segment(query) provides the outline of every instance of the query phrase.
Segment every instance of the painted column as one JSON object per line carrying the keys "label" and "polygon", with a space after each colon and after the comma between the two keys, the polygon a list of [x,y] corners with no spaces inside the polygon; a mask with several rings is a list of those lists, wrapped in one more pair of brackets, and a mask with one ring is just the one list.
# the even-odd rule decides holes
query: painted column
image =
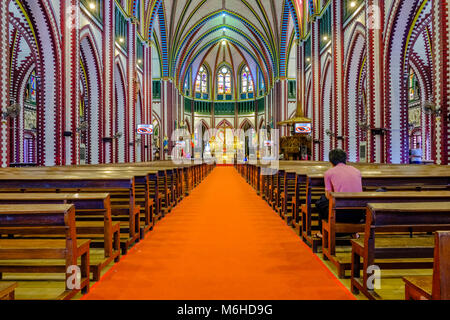
{"label": "painted column", "polygon": [[114,12],[115,8],[115,0],[104,0],[103,43],[103,106],[102,110],[104,110],[103,130],[102,132],[104,140],[103,145],[103,156],[102,163],[111,163],[113,160],[113,143],[111,139],[113,135],[113,107],[115,103],[114,76],[115,39],[115,35],[114,31],[115,25],[115,16]]}
{"label": "painted column", "polygon": [[[286,78],[281,78],[279,84],[279,95],[280,99],[278,100],[279,102],[278,109],[278,113],[279,119],[278,117],[277,122],[280,121],[284,121],[289,119],[288,108],[288,79]],[[281,136],[288,136],[289,132],[288,134],[289,128],[285,125],[282,130],[282,132],[280,132]]]}
{"label": "painted column", "polygon": [[335,133],[339,139],[334,139],[334,143],[330,148],[343,148],[346,141],[342,138],[346,135],[344,130],[348,125],[348,119],[345,119],[346,111],[344,100],[344,68],[343,64],[344,58],[344,47],[343,43],[344,39],[342,15],[344,2],[341,0],[332,0],[332,26],[333,24],[332,33],[333,71],[333,97],[332,95],[333,102],[332,107],[334,107],[334,120],[331,126],[331,131]]}
{"label": "painted column", "polygon": [[64,107],[63,122],[64,131],[72,135],[63,137],[63,150],[64,154],[61,162],[55,164],[75,165],[79,163],[80,134],[77,130],[79,123],[80,85],[79,81],[80,77],[79,56],[80,58],[80,34],[79,30],[80,22],[80,5],[79,0],[63,1],[61,20],[61,33],[63,36],[63,59],[62,68],[63,94],[62,98]]}
{"label": "painted column", "polygon": [[126,89],[128,94],[127,102],[128,106],[125,113],[126,117],[125,145],[126,154],[125,159],[126,162],[136,162],[136,146],[135,142],[136,132],[136,116],[137,87],[138,81],[136,67],[137,62],[136,59],[136,32],[137,28],[136,21],[133,19],[128,22],[128,38],[127,53],[128,57],[127,62],[127,69],[128,84]]}
{"label": "painted column", "polygon": [[[305,63],[304,58],[305,60],[304,49],[304,43],[299,41],[297,44],[297,99],[297,104],[301,106],[302,106],[304,113],[306,109],[306,105],[305,99],[306,95],[305,88]],[[306,114],[303,115],[306,116]]]}
{"label": "painted column", "polygon": [[318,161],[322,160],[323,156],[322,152],[323,148],[323,136],[321,112],[321,100],[321,72],[320,49],[320,28],[319,19],[314,18],[311,28],[311,41],[312,77],[313,103],[312,107],[313,121],[313,138],[314,142],[313,149],[313,160]]}
{"label": "painted column", "polygon": [[436,124],[435,129],[436,135],[435,148],[432,155],[435,155],[437,163],[447,165],[450,163],[449,136],[449,131],[450,97],[450,38],[449,34],[450,30],[450,0],[434,0],[432,9],[433,25],[433,65],[434,101],[441,110],[440,116],[436,117]]}
{"label": "painted column", "polygon": [[[366,0],[366,30],[367,52],[367,97],[368,119],[368,125],[372,128],[383,128],[384,124],[384,103],[383,99],[384,95],[384,71],[383,48],[383,33],[382,27],[384,24],[384,0]],[[385,163],[385,145],[384,136],[379,134],[375,135],[372,131],[368,131],[368,144],[367,148],[368,162],[374,163]]]}
{"label": "painted column", "polygon": [[[6,112],[6,109],[10,102],[10,98],[9,96],[10,90],[9,67],[10,56],[9,41],[9,1],[0,1],[0,84],[1,82],[0,91],[0,103],[1,113]],[[8,121],[4,120],[2,115],[0,115],[1,119],[0,128],[0,163],[1,167],[7,167],[9,164],[9,126]]]}
{"label": "painted column", "polygon": [[[145,124],[152,124],[152,60],[152,52],[151,45],[147,42],[144,46],[144,61],[143,66],[144,70],[143,81],[143,94],[144,108],[143,106],[144,113],[143,118]],[[152,136],[142,136],[142,144],[144,147],[144,161],[152,161]]]}

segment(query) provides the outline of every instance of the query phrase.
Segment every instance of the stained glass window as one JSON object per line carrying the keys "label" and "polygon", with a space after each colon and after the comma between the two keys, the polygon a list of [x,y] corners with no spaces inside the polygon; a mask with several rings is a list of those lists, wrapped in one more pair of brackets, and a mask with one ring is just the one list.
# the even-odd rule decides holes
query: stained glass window
{"label": "stained glass window", "polygon": [[410,68],[409,85],[409,101],[415,101],[419,99],[419,87],[417,81],[416,76],[412,68]]}
{"label": "stained glass window", "polygon": [[26,92],[26,96],[25,99],[27,102],[36,103],[37,93],[36,74],[34,70],[31,74],[27,84]]}
{"label": "stained glass window", "polygon": [[187,92],[188,92],[190,88],[189,83],[189,73],[186,77],[184,85],[184,91]]}
{"label": "stained glass window", "polygon": [[195,89],[197,93],[207,94],[208,92],[208,75],[206,67],[202,66],[199,70],[198,74],[197,75]]}
{"label": "stained glass window", "polygon": [[254,91],[254,85],[253,80],[249,69],[246,65],[246,67],[242,69],[241,78],[241,85],[242,93],[246,94],[247,93],[253,93]]}
{"label": "stained glass window", "polygon": [[218,77],[218,94],[220,95],[227,94],[231,94],[232,92],[231,72],[229,68],[225,67],[224,67],[219,70]]}

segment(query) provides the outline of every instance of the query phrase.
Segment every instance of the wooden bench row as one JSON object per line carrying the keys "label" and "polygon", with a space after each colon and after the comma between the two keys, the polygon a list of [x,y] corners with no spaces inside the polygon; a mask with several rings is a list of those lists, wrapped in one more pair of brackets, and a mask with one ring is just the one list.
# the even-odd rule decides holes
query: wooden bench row
{"label": "wooden bench row", "polygon": [[[70,206],[74,212],[74,222],[64,227],[71,230],[71,236],[77,236],[77,241],[84,245],[78,251],[87,247],[87,253],[73,253],[83,259],[83,285],[80,291],[87,292],[89,275],[92,271],[94,281],[99,280],[102,269],[112,262],[120,261],[120,246],[124,255],[132,244],[139,241],[155,224],[156,220],[166,214],[202,180],[212,171],[212,166],[198,165],[175,167],[151,164],[125,165],[82,166],[22,169],[0,169],[0,216],[4,212],[8,219],[9,225],[0,220],[0,246],[16,246],[23,251],[23,256],[14,255],[11,251],[5,251],[6,255],[0,255],[0,281],[2,273],[61,273],[68,268],[60,259],[55,263],[44,262],[53,257],[38,249],[50,247],[52,243],[64,239],[64,228],[39,223],[38,215],[34,214],[37,210],[45,216],[44,212],[51,206]],[[8,208],[30,209],[30,214],[25,220],[20,213],[14,217],[22,217],[13,225]],[[67,290],[59,299],[71,299],[78,291]],[[21,247],[30,244],[29,250]],[[13,297],[13,293],[9,292],[7,297]],[[164,212],[158,218],[157,212]],[[94,259],[88,255],[94,252]]]}
{"label": "wooden bench row", "polygon": [[[353,254],[346,249],[354,247],[363,240],[340,239],[335,236],[342,233],[364,232],[367,227],[363,224],[348,224],[338,223],[338,216],[365,211],[368,205],[382,205],[386,203],[404,205],[408,208],[418,202],[431,207],[429,203],[438,203],[444,205],[450,201],[449,183],[450,171],[447,167],[433,166],[426,167],[420,166],[376,165],[355,165],[361,170],[363,177],[363,186],[366,192],[353,194],[337,193],[331,194],[329,209],[329,222],[324,221],[322,230],[323,238],[319,239],[314,236],[318,226],[317,213],[314,203],[320,195],[325,193],[323,173],[331,167],[327,163],[293,162],[280,164],[280,168],[274,171],[274,175],[267,175],[272,169],[247,165],[236,168],[267,202],[291,225],[298,230],[300,236],[316,253],[321,243],[324,259],[329,260],[337,267],[339,277],[344,277],[346,269],[351,271]],[[436,230],[433,225],[425,227],[417,225],[397,227],[396,231],[401,235],[388,234],[385,242],[396,241],[403,242],[406,237]],[[396,261],[390,261],[384,266],[399,268],[406,265],[411,268],[414,264],[403,264]],[[429,267],[433,265],[428,261],[420,260],[415,267]],[[426,241],[430,244],[430,236],[416,238],[420,241]],[[371,292],[364,289],[363,293],[372,298]],[[380,188],[384,188],[385,192],[372,192]],[[384,230],[380,227],[379,231],[393,231],[388,229]],[[430,249],[428,248],[428,258],[430,258]],[[335,250],[338,244],[341,250]],[[430,217],[429,224],[434,222]],[[260,175],[263,169],[265,175]],[[438,228],[445,229],[445,225]]]}
{"label": "wooden bench row", "polygon": [[[380,270],[387,269],[422,269],[435,267],[434,275],[435,279],[435,299],[450,299],[450,283],[449,279],[450,265],[448,241],[449,233],[437,233],[435,242],[432,236],[425,234],[412,236],[396,235],[391,234],[401,232],[406,228],[432,232],[446,231],[450,229],[450,202],[432,204],[426,203],[386,203],[368,204],[366,219],[364,238],[352,240],[352,253],[351,286],[353,293],[361,292],[370,299],[380,299],[376,291],[377,287],[369,277],[373,276],[371,268],[375,267]],[[414,285],[417,289],[422,286],[416,280],[424,278],[406,278],[407,286],[406,299],[418,296],[411,293]],[[425,295],[425,297],[431,299],[433,295]],[[434,264],[432,258],[435,257]]]}

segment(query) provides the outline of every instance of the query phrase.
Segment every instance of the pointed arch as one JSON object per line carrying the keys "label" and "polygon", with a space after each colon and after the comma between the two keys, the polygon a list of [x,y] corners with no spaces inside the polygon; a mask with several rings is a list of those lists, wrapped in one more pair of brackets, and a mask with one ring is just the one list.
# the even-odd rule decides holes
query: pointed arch
{"label": "pointed arch", "polygon": [[[65,155],[64,150],[62,134],[55,134],[55,132],[64,132],[63,116],[65,113],[65,107],[62,98],[62,50],[61,37],[59,32],[58,23],[50,0],[17,0],[15,1],[6,1],[6,4],[13,5],[17,5],[18,11],[27,21],[26,25],[21,26],[29,30],[23,34],[26,36],[31,35],[29,39],[36,57],[36,74],[39,80],[38,83],[39,87],[36,104],[37,106],[37,165],[43,165],[50,166],[63,164]],[[6,153],[8,141],[3,138],[3,134],[6,130],[6,125],[2,124],[1,128],[2,134],[0,138],[1,146],[3,151],[0,157],[2,161],[1,166],[7,166],[9,157]],[[6,105],[10,102],[0,101],[0,104]],[[8,5],[4,6],[8,11]],[[4,96],[0,94],[0,100]],[[10,18],[10,23],[14,23]]]}
{"label": "pointed arch", "polygon": [[233,95],[236,91],[236,85],[235,80],[233,76],[233,68],[227,62],[223,62],[219,64],[216,70],[215,81],[216,91],[216,95]]}
{"label": "pointed arch", "polygon": [[245,126],[249,125],[247,126],[251,127],[251,129],[255,130],[255,127],[253,123],[246,118],[247,119],[244,119],[239,127],[239,129],[241,129],[242,130]]}
{"label": "pointed arch", "polygon": [[224,127],[233,129],[234,128],[233,125],[227,120],[225,119],[221,121],[216,127],[216,129],[220,129]]}
{"label": "pointed arch", "polygon": [[409,163],[408,105],[407,96],[408,88],[406,79],[409,72],[409,58],[411,51],[411,37],[417,21],[422,14],[424,8],[428,1],[420,0],[411,0],[406,2],[401,0],[395,0],[392,5],[388,19],[385,37],[384,57],[386,80],[384,86],[385,94],[384,105],[385,125],[388,129],[386,137],[386,161],[389,163]]}
{"label": "pointed arch", "polygon": [[87,97],[85,97],[86,105],[86,115],[85,120],[88,125],[87,134],[86,159],[88,164],[99,164],[103,158],[102,149],[98,147],[101,143],[101,139],[103,128],[103,86],[102,79],[103,81],[101,62],[99,52],[96,46],[95,39],[90,26],[85,26],[80,33],[80,50],[82,70],[81,71],[82,77],[86,81],[87,91]]}
{"label": "pointed arch", "polygon": [[366,57],[366,46],[365,29],[363,25],[358,22],[353,29],[349,48],[346,57],[344,69],[345,73],[344,83],[345,87],[345,104],[348,110],[344,115],[344,131],[347,138],[345,141],[345,146],[349,156],[349,160],[354,162],[359,161],[359,157],[360,133],[359,124],[362,120],[360,116],[361,114],[361,96],[362,90],[361,85],[361,78]]}
{"label": "pointed arch", "polygon": [[321,97],[322,101],[319,120],[321,128],[320,135],[320,140],[322,140],[321,153],[321,159],[324,161],[328,161],[328,155],[332,148],[333,142],[332,136],[328,133],[334,133],[334,126],[332,122],[334,120],[332,106],[332,57],[328,53],[324,63],[322,84],[321,87]]}
{"label": "pointed arch", "polygon": [[253,75],[251,70],[246,62],[245,61],[239,66],[238,71],[239,94],[241,95],[245,95],[245,99],[249,98],[248,94],[252,94],[255,95],[256,88],[255,87],[256,79]]}
{"label": "pointed arch", "polygon": [[139,90],[137,93],[136,105],[135,110],[135,114],[136,128],[131,128],[130,132],[133,132],[134,136],[138,139],[139,139],[139,143],[135,139],[133,136],[133,140],[135,143],[135,162],[140,162],[144,161],[145,152],[144,145],[144,141],[143,137],[138,137],[136,133],[137,128],[137,124],[138,125],[144,124],[144,105],[143,101],[142,90]]}
{"label": "pointed arch", "polygon": [[125,133],[126,135],[125,119],[127,119],[127,97],[125,85],[126,79],[121,61],[117,58],[115,65],[114,75],[115,89],[115,105],[113,121],[113,126],[115,129],[114,134],[120,136],[116,136],[115,143],[116,152],[115,153],[115,161],[119,163],[125,162],[126,156]]}
{"label": "pointed arch", "polygon": [[265,120],[263,117],[260,121],[259,127],[260,131],[264,126],[265,124]]}

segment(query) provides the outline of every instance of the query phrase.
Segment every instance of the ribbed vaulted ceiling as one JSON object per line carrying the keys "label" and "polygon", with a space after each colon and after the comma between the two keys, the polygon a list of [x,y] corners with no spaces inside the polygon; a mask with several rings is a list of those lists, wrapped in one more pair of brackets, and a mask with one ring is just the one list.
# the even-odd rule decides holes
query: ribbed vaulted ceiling
{"label": "ribbed vaulted ceiling", "polygon": [[[172,77],[180,88],[183,83],[189,70],[195,74],[203,63],[207,62],[210,68],[214,68],[220,65],[220,51],[225,51],[229,63],[240,64],[233,67],[238,68],[241,63],[248,64],[253,75],[258,68],[263,74],[266,84],[272,84],[277,77],[286,77],[286,70],[290,49],[295,39],[300,33],[296,10],[299,0],[193,0],[189,1],[181,0],[154,0],[149,11],[149,29],[152,34],[152,38],[159,50],[162,67],[162,77]],[[226,51],[222,48],[226,39]]]}

